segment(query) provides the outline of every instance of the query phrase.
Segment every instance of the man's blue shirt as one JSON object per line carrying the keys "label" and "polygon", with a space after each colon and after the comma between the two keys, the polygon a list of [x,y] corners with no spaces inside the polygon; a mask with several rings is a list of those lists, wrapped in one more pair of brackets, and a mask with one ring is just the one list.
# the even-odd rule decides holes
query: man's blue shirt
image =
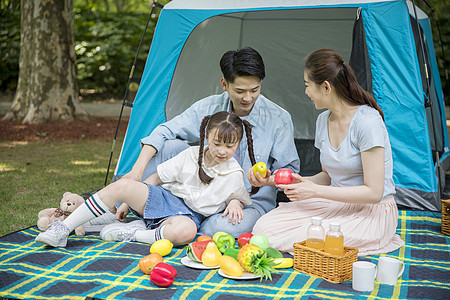
{"label": "man's blue shirt", "polygon": [[[260,94],[249,115],[244,118],[252,125],[252,134],[254,151],[256,162],[264,162],[272,172],[281,168],[289,168],[298,174],[300,167],[300,162],[293,138],[293,124],[290,114],[282,108]],[[195,103],[179,115],[155,128],[148,137],[141,139],[141,144],[154,146],[159,152],[166,140],[179,139],[191,142],[198,142],[200,134],[199,130],[202,119],[207,115],[211,115],[219,111],[225,111],[232,112],[232,103],[227,92],[217,95],[213,95],[200,100]],[[255,207],[262,215],[276,207],[276,195],[277,191],[275,187],[263,186],[256,194],[251,196],[253,203],[248,207]],[[252,167],[248,154],[246,137],[244,134],[239,149],[240,157],[238,161],[245,172]],[[247,190],[251,191],[251,186],[245,176],[245,183]]]}

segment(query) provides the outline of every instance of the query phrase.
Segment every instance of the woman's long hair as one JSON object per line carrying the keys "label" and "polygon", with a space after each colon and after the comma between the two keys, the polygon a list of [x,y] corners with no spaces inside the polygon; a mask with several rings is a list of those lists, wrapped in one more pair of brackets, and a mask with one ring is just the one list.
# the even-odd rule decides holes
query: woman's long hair
{"label": "woman's long hair", "polygon": [[326,81],[328,81],[335,89],[338,96],[349,103],[359,105],[368,105],[378,111],[384,122],[384,116],[383,112],[374,98],[373,95],[363,89],[357,81],[353,70],[348,64],[344,62],[342,56],[335,51],[330,49],[319,49],[309,54],[305,59],[305,69],[311,81],[319,85]]}

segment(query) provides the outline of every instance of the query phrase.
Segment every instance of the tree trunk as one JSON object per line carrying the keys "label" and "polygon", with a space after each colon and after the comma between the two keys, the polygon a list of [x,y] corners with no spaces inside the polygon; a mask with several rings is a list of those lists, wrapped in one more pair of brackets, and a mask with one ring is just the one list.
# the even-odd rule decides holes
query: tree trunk
{"label": "tree trunk", "polygon": [[74,47],[74,31],[73,0],[60,0],[56,1],[46,0],[21,0],[21,49],[19,61],[19,78],[15,97],[10,111],[5,115],[4,120],[17,120],[24,124],[36,124],[49,122],[70,121],[75,119],[88,120],[86,112],[82,109],[78,99],[78,90],[76,74],[76,57]]}
{"label": "tree trunk", "polygon": [[109,0],[105,0],[104,3],[105,1],[105,6],[106,12],[109,12],[110,11]]}
{"label": "tree trunk", "polygon": [[119,0],[115,0],[117,10],[120,11],[122,11],[122,4]]}

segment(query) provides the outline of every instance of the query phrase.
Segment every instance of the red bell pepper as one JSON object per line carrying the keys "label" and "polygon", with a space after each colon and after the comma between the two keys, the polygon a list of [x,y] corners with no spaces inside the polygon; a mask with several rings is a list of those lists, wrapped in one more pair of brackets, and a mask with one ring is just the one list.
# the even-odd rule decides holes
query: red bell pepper
{"label": "red bell pepper", "polygon": [[152,270],[150,273],[150,278],[151,282],[160,287],[169,287],[173,283],[176,276],[177,276],[177,272],[175,268],[172,266],[166,263],[158,263]]}

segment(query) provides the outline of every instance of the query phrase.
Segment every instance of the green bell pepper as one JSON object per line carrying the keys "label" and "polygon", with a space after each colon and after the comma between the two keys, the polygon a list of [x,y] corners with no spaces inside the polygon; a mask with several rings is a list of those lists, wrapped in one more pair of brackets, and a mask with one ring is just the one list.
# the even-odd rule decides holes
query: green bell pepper
{"label": "green bell pepper", "polygon": [[223,254],[227,248],[234,248],[235,244],[235,239],[232,235],[226,234],[227,235],[222,235],[217,238],[217,240],[216,244],[218,248],[218,250]]}
{"label": "green bell pepper", "polygon": [[236,260],[238,261],[238,259],[239,249],[231,248],[227,248],[229,249],[226,249],[223,255],[232,257]]}

